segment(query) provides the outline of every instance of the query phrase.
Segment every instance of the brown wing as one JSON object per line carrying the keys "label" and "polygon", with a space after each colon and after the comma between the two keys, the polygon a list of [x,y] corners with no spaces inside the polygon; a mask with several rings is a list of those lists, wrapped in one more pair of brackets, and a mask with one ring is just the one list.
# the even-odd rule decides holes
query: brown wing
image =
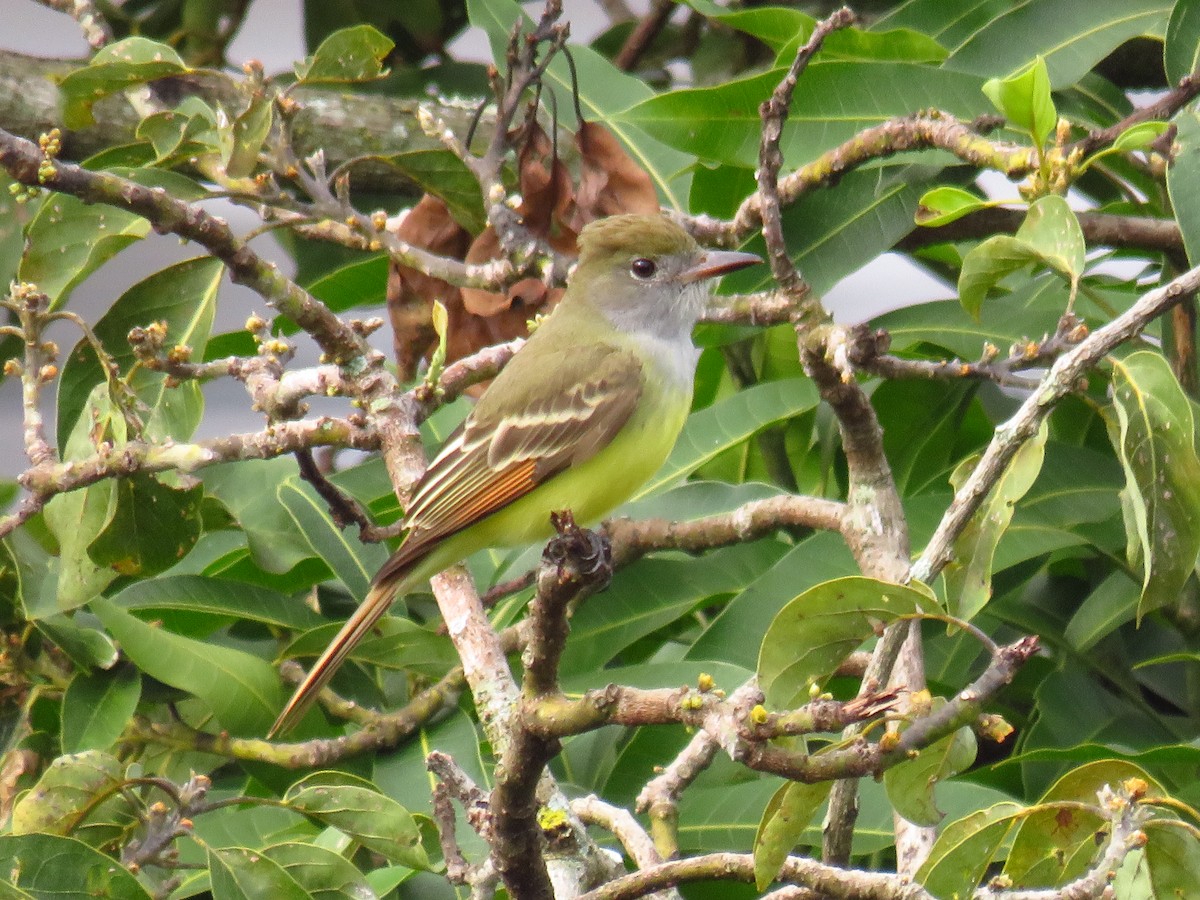
{"label": "brown wing", "polygon": [[[404,546],[416,553],[517,500],[568,467],[588,459],[609,443],[626,423],[641,397],[642,367],[634,354],[605,344],[582,350],[560,351],[525,359],[525,372],[513,372],[518,356],[430,465],[415,490],[406,515],[412,531]],[[504,392],[520,374],[521,396],[506,404]]]}

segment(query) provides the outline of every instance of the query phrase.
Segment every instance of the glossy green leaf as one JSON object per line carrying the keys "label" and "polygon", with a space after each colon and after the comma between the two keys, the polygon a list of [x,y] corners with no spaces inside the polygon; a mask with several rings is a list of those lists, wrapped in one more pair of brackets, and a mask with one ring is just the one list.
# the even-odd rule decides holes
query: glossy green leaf
{"label": "glossy green leaf", "polygon": [[204,490],[198,485],[188,490],[178,490],[163,484],[152,475],[136,474],[117,480],[114,487],[115,507],[112,517],[87,550],[97,566],[106,566],[123,575],[149,577],[162,572],[176,564],[192,547],[199,538],[202,528],[199,505]]}
{"label": "glossy green leaf", "polygon": [[572,633],[562,660],[563,675],[597,670],[635,642],[680,619],[703,605],[712,598],[741,591],[777,561],[787,548],[777,541],[761,540],[756,542],[719,549],[696,559],[646,558],[622,570],[605,593],[602,602],[583,604],[572,618]]}
{"label": "glossy green leaf", "polygon": [[826,799],[832,787],[832,782],[809,784],[788,781],[777,790],[764,811],[754,843],[755,882],[758,890],[763,891],[775,878],[787,857],[792,851],[817,810]]}
{"label": "glossy green leaf", "polygon": [[773,619],[762,642],[757,669],[760,683],[770,708],[780,710],[793,708],[807,700],[811,689],[821,687],[842,661],[865,641],[876,634],[875,623],[891,623],[901,617],[925,613],[936,614],[938,609],[928,589],[893,584],[861,576],[851,576],[822,583],[796,596]]}
{"label": "glossy green leaf", "polygon": [[283,704],[283,687],[273,668],[265,661],[244,651],[191,639],[145,623],[106,599],[96,599],[90,607],[131,660],[147,675],[204,700],[225,730],[236,736],[260,736],[266,732]]}
{"label": "glossy green leaf", "polygon": [[[1015,505],[1030,489],[1040,473],[1048,430],[1044,423],[1037,435],[1020,447],[1002,476],[998,479],[971,520],[954,542],[953,559],[943,570],[950,612],[961,619],[970,620],[984,608],[992,594],[992,578],[996,548],[1011,522]],[[956,491],[961,490],[979,460],[973,456],[960,463],[951,476],[951,483]]]}
{"label": "glossy green leaf", "polygon": [[327,505],[310,485],[297,479],[285,481],[278,489],[278,499],[287,510],[296,526],[311,545],[314,552],[324,560],[337,577],[358,601],[364,599],[374,576],[390,555],[388,549],[380,544],[365,544],[359,539],[357,525],[342,529],[332,521]]}
{"label": "glossy green leaf", "polygon": [[995,205],[963,189],[950,186],[941,186],[928,191],[922,196],[915,218],[916,224],[929,227],[944,225],[954,221],[969,213]]}
{"label": "glossy green leaf", "polygon": [[1164,357],[1151,351],[1140,351],[1113,363],[1113,402],[1107,414],[1110,437],[1125,470],[1126,483],[1121,495],[1128,542],[1127,553],[1131,564],[1142,572],[1142,592],[1138,608],[1138,619],[1154,609],[1177,602],[1181,588],[1193,570],[1200,547],[1200,461],[1194,447],[1194,425],[1192,407]]}
{"label": "glossy green leaf", "polygon": [[138,138],[151,144],[154,150],[155,162],[160,165],[189,157],[214,153],[218,148],[217,115],[208,104],[198,97],[185,97],[175,108],[153,113],[139,121],[136,132]]}
{"label": "glossy green leaf", "polygon": [[[128,381],[129,385],[150,411],[145,423],[152,438],[188,439],[198,424],[204,405],[197,385],[190,381],[170,389],[166,375],[135,366],[136,359],[127,337],[132,328],[166,322],[166,349],[180,344],[191,348],[197,360],[201,357],[212,326],[218,290],[225,266],[214,257],[199,257],[161,269],[127,290],[94,326],[95,333]],[[91,390],[106,379],[105,372],[90,345],[82,340],[66,360],[59,388],[58,434],[68,434],[75,423]]]}
{"label": "glossy green leaf", "polygon": [[[687,0],[689,6],[708,18],[715,19],[735,30],[752,35],[767,44],[778,55],[780,64],[789,64],[799,46],[810,38],[815,22],[814,18],[798,10],[779,6],[733,9],[719,6],[711,0]],[[934,40],[916,31],[905,29],[879,32],[850,28],[836,31],[826,37],[820,52],[821,58],[896,60],[915,62],[939,62],[945,58],[946,50]]]}
{"label": "glossy green leaf", "polygon": [[1040,198],[1031,205],[1024,221],[1014,236],[996,235],[986,240],[971,250],[963,260],[958,284],[960,301],[969,314],[977,316],[988,292],[1001,278],[1032,263],[1044,265],[1063,275],[1075,286],[1084,272],[1086,247],[1078,220],[1064,198],[1053,194]]}
{"label": "glossy green leaf", "polygon": [[281,900],[307,900],[310,896],[292,876],[278,863],[259,851],[238,847],[223,848],[208,848],[208,863],[213,895],[231,900],[256,900],[269,897]]}
{"label": "glossy green leaf", "polygon": [[61,650],[77,666],[83,669],[109,669],[118,661],[118,651],[112,639],[99,629],[79,626],[70,616],[60,614],[38,619],[33,623],[42,635]]}
{"label": "glossy green leaf", "polygon": [[1025,810],[1017,804],[1004,802],[970,814],[947,825],[938,836],[926,860],[916,874],[916,881],[921,884],[934,896],[943,900],[971,896],[987,869],[997,857],[1013,828],[1018,825],[1025,814]]}
{"label": "glossy green leaf", "polygon": [[[1006,77],[1026,66],[1035,55],[1044,57],[1052,90],[1072,85],[1117,47],[1132,38],[1149,33],[1161,35],[1171,9],[1170,0],[1030,0],[1022,4],[1000,3],[977,4],[978,16],[963,16],[949,27],[962,27],[961,41],[944,64],[948,68],[987,76]],[[930,13],[940,8],[945,19],[944,8],[935,1],[924,3]],[[896,28],[902,21],[883,23]],[[942,39],[943,46],[954,45]]]}
{"label": "glossy green leaf", "polygon": [[138,610],[159,615],[172,610],[181,610],[242,619],[284,628],[302,629],[313,628],[321,623],[321,617],[306,604],[284,594],[256,585],[219,578],[195,575],[167,575],[156,579],[133,582],[112,597],[113,603],[127,610]]}
{"label": "glossy green leaf", "polygon": [[1169,126],[1168,122],[1160,121],[1150,121],[1136,124],[1124,129],[1113,143],[1112,149],[1118,152],[1128,152],[1145,149],[1165,133]]}
{"label": "glossy green leaf", "polygon": [[1177,129],[1174,145],[1174,157],[1167,171],[1167,185],[1172,207],[1175,213],[1189,261],[1195,266],[1200,260],[1200,112],[1193,109],[1184,109],[1174,117],[1173,122]]}
{"label": "glossy green leaf", "polygon": [[1091,592],[1079,606],[1064,630],[1064,638],[1080,652],[1086,652],[1107,635],[1136,617],[1141,585],[1130,577],[1123,569],[1113,572]]}
{"label": "glossy green leaf", "polygon": [[1167,25],[1164,47],[1164,65],[1168,80],[1173,83],[1177,83],[1183,78],[1194,73],[1200,64],[1200,4],[1192,0],[1176,0]]}
{"label": "glossy green leaf", "polygon": [[936,802],[935,789],[938,784],[967,769],[974,763],[977,749],[975,736],[970,727],[964,727],[920,750],[919,754],[888,769],[884,774],[884,783],[888,796],[896,811],[907,820],[917,825],[929,827],[939,824],[945,815]]}
{"label": "glossy green leaf", "polygon": [[14,834],[45,832],[62,835],[70,834],[87,815],[97,801],[114,793],[124,780],[123,765],[107,753],[88,751],[56,758],[42,775],[34,789],[23,795],[12,809],[12,830]]}
{"label": "glossy green leaf", "polygon": [[760,384],[735,394],[691,415],[686,422],[673,450],[662,468],[634,497],[641,498],[674,483],[726,450],[748,439],[757,431],[803,413],[816,406],[818,399],[813,383],[806,379],[786,379]]}
{"label": "glossy green leaf", "polygon": [[50,834],[27,834],[23,835],[0,835],[0,856],[6,863],[2,877],[38,900],[52,897],[56,900],[151,900],[150,895],[130,872],[109,856],[101,853],[79,840]]}
{"label": "glossy green leaf", "polygon": [[382,163],[398,171],[410,179],[424,191],[442,199],[458,224],[473,234],[481,232],[488,223],[480,193],[478,180],[460,159],[448,150],[428,149],[376,158]]}
{"label": "glossy green leaf", "polygon": [[141,674],[133,667],[121,666],[108,671],[78,672],[64,691],[62,707],[61,742],[63,752],[68,754],[91,750],[108,750],[119,738],[136,710],[141,694]]}
{"label": "glossy green leaf", "polygon": [[[103,480],[82,489],[57,495],[46,506],[44,517],[47,525],[59,543],[59,561],[57,585],[53,596],[43,596],[41,604],[35,609],[26,597],[27,610],[32,614],[41,617],[72,610],[92,599],[117,576],[114,570],[94,564],[86,549],[106,527],[115,510],[115,481]],[[97,385],[85,403],[83,412],[65,443],[65,459],[84,459],[94,453],[96,442],[107,441],[119,446],[127,439],[125,417],[113,407],[104,385]]]}
{"label": "glossy green leaf", "polygon": [[[816,61],[805,70],[782,133],[781,148],[787,165],[794,168],[843,143],[864,129],[920,109],[939,108],[968,119],[982,113],[985,105],[979,92],[983,82],[971,75],[904,62]],[[712,87],[683,89],[654,96],[621,114],[619,121],[640,126],[665,143],[703,159],[753,168],[757,165],[760,124],[758,109],[786,72],[782,68]]]}
{"label": "glossy green leaf", "polygon": [[21,281],[36,284],[50,299],[51,309],[60,308],[66,303],[73,289],[90,274],[128,245],[146,236],[150,230],[148,221],[133,213],[100,204],[90,205],[70,195],[53,194],[45,200],[26,230],[26,246],[18,268],[18,276]]}
{"label": "glossy green leaf", "polygon": [[382,855],[390,861],[422,869],[429,866],[417,826],[410,813],[394,800],[385,796],[370,782],[347,774],[335,772],[317,772],[298,781],[288,790],[283,799],[289,807],[313,817],[344,832],[369,849]]}
{"label": "glossy green leaf", "polygon": [[1180,898],[1200,896],[1200,842],[1192,830],[1166,820],[1147,822],[1143,829],[1147,839],[1145,850],[1147,867],[1155,898]]}
{"label": "glossy green leaf", "polygon": [[395,46],[394,42],[372,26],[363,24],[345,28],[328,36],[311,56],[294,67],[299,83],[340,83],[370,81],[380,77],[384,74],[383,61]]}
{"label": "glossy green leaf", "polygon": [[1149,785],[1149,796],[1163,796],[1163,789],[1147,772],[1135,764],[1120,760],[1104,760],[1081,765],[1059,779],[1042,797],[1038,805],[1030,810],[1016,832],[1004,870],[1015,887],[1058,886],[1080,876],[1102,848],[1096,839],[1106,824],[1106,818],[1083,810],[1055,805],[1062,801],[1096,805],[1098,789],[1106,785],[1116,788],[1131,777],[1143,780]]}
{"label": "glossy green leaf", "polygon": [[250,176],[258,166],[258,156],[271,130],[274,117],[274,106],[272,100],[264,94],[253,97],[247,107],[232,121],[227,142],[223,148],[222,157],[226,175],[230,178],[244,178]]}
{"label": "glossy green leaf", "polygon": [[298,475],[295,459],[281,457],[269,460],[246,460],[204,468],[200,474],[207,492],[221,502],[235,518],[243,530],[255,562],[268,572],[283,573],[314,555],[310,544],[296,529],[292,518],[278,500],[278,491],[283,483]]}
{"label": "glossy green leaf", "polygon": [[1049,76],[1044,59],[1039,55],[1034,61],[1017,73],[1005,79],[991,79],[984,84],[982,90],[995,107],[1008,119],[1011,124],[1029,134],[1038,148],[1044,147],[1048,138],[1056,128],[1058,117],[1050,92]]}
{"label": "glossy green leaf", "polygon": [[92,57],[88,65],[69,74],[60,82],[59,87],[65,99],[63,118],[69,128],[79,128],[93,123],[92,106],[101,98],[131,86],[167,76],[186,72],[187,68],[175,50],[168,46],[136,35],[105,46]]}
{"label": "glossy green leaf", "polygon": [[753,669],[757,663],[758,651],[771,620],[795,593],[815,586],[823,582],[859,572],[852,556],[840,536],[827,532],[819,532],[801,541],[730,600],[723,609],[707,626],[687,651],[687,658],[698,660],[723,660]]}
{"label": "glossy green leaf", "polygon": [[283,868],[291,878],[303,888],[307,895],[318,900],[371,900],[374,896],[363,875],[348,859],[328,848],[313,843],[286,842],[263,848],[262,854]]}

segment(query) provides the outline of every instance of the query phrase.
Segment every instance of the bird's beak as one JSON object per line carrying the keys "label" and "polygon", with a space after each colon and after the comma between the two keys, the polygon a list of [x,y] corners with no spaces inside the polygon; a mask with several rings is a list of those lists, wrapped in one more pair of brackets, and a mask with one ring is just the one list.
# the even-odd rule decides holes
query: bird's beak
{"label": "bird's beak", "polygon": [[738,251],[704,250],[688,268],[684,269],[680,275],[680,280],[686,284],[701,280],[716,277],[762,262],[761,258],[754,254]]}

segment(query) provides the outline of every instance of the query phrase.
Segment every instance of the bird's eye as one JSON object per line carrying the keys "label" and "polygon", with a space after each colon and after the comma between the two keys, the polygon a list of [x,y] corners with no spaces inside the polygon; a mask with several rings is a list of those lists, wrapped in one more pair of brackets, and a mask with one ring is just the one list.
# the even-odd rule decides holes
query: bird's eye
{"label": "bird's eye", "polygon": [[657,270],[657,265],[653,260],[646,258],[638,258],[633,260],[630,266],[630,271],[637,279],[647,280],[654,276]]}

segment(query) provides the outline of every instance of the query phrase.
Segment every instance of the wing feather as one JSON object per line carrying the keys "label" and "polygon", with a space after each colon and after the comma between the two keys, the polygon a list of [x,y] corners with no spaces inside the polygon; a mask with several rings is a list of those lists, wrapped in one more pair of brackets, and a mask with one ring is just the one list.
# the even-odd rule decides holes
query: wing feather
{"label": "wing feather", "polygon": [[[406,515],[412,530],[408,542],[416,550],[433,544],[512,503],[558,473],[593,456],[616,436],[636,408],[642,391],[642,367],[635,354],[606,344],[554,355],[558,357],[538,361],[544,374],[515,413],[503,403],[479,404],[430,465],[415,490]],[[503,374],[489,390],[488,397],[506,388]]]}

